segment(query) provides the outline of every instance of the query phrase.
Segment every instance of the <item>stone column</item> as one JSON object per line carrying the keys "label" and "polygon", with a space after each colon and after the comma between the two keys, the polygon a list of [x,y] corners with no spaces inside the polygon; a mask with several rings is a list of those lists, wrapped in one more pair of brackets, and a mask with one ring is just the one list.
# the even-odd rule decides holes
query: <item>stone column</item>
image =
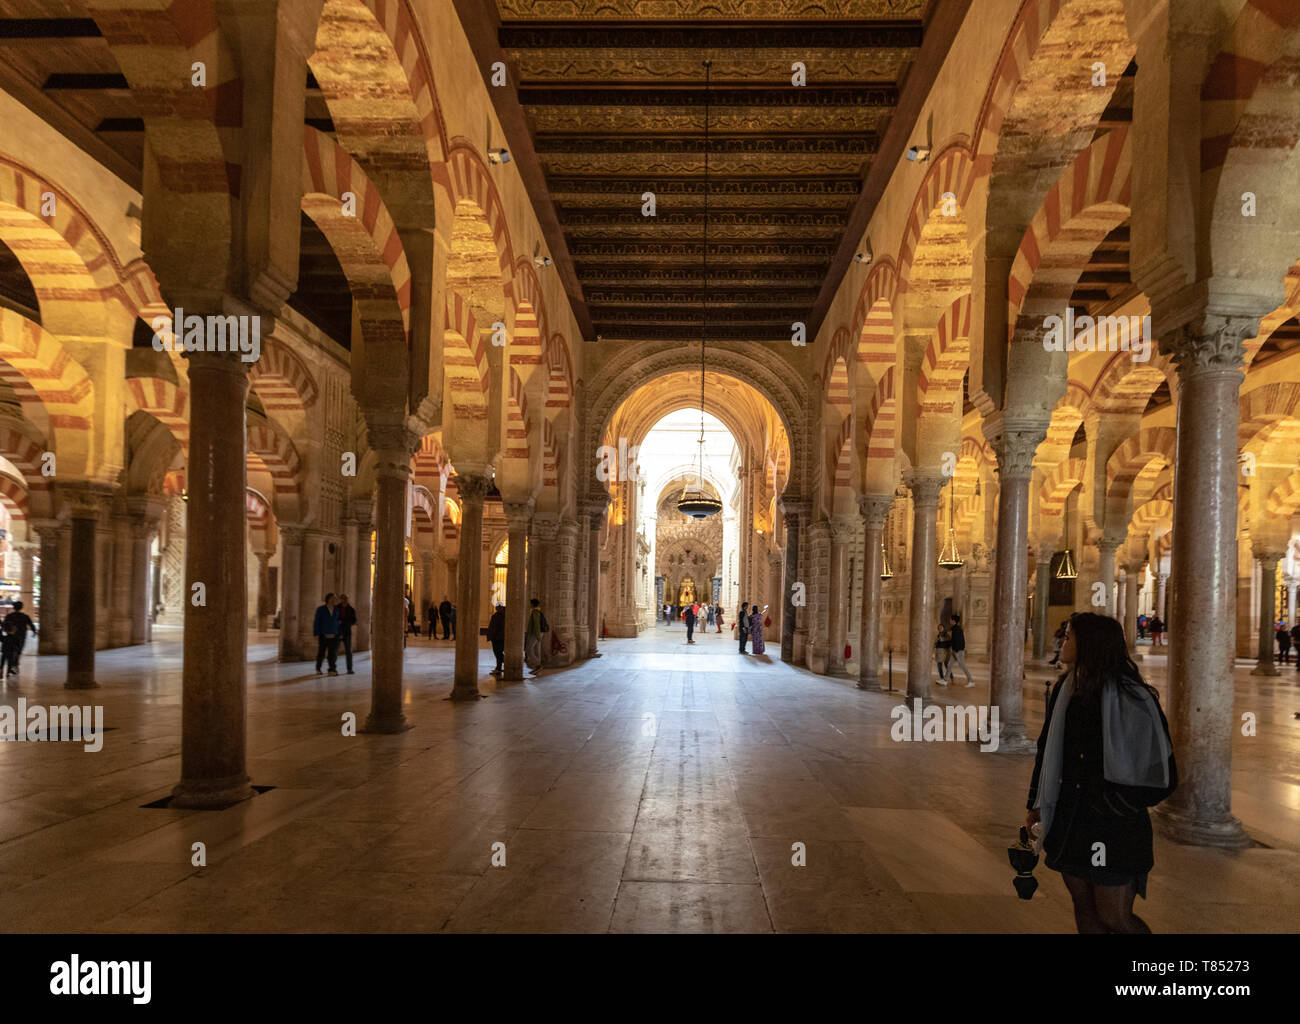
{"label": "stone column", "polygon": [[272,605],[274,601],[274,595],[271,591],[270,568],[269,562],[274,552],[264,551],[258,551],[253,553],[258,561],[258,586],[256,606],[256,614],[257,630],[262,633],[269,628],[274,612]]}
{"label": "stone column", "polygon": [[313,630],[315,611],[324,601],[326,589],[324,582],[324,535],[313,527],[302,530],[301,560],[298,595],[299,648],[304,660],[314,659],[318,646]]}
{"label": "stone column", "polygon": [[55,520],[42,520],[31,523],[38,533],[40,544],[41,570],[41,588],[40,603],[37,616],[39,633],[38,640],[38,649],[41,654],[56,653],[55,634],[58,617],[60,556],[60,524]]}
{"label": "stone column", "polygon": [[67,671],[65,689],[87,689],[99,687],[95,679],[96,573],[96,537],[99,515],[96,492],[89,490],[73,492],[70,511],[71,527],[70,567],[76,569],[69,574]]}
{"label": "stone column", "polygon": [[150,579],[152,570],[150,548],[150,541],[156,526],[145,514],[132,516],[131,529],[131,620],[130,644],[141,644],[150,642],[152,635],[149,601]]}
{"label": "stone column", "polygon": [[547,616],[553,631],[558,629],[561,641],[568,649],[559,657],[562,664],[572,664],[580,655],[580,631],[585,632],[586,626],[579,624],[577,615],[580,604],[581,579],[580,575],[581,554],[586,548],[580,542],[580,525],[575,519],[565,518],[558,523],[556,548],[552,567],[556,574],[553,590],[556,599],[553,605],[555,614]]}
{"label": "stone column", "polygon": [[1157,807],[1155,817],[1166,833],[1179,842],[1234,848],[1250,846],[1250,840],[1231,811],[1231,743],[1236,723],[1233,706],[1237,503],[1237,445],[1244,339],[1258,333],[1259,317],[1205,316],[1200,323],[1183,327],[1161,341],[1161,350],[1172,356],[1178,370],[1178,415],[1174,481],[1171,609],[1168,619],[1174,626],[1169,645],[1169,721],[1175,744],[1181,782],[1169,799]]}
{"label": "stone column", "polygon": [[1167,573],[1157,573],[1157,590],[1153,614],[1164,621],[1166,612],[1166,594],[1168,575]]}
{"label": "stone column", "polygon": [[281,544],[280,591],[281,615],[280,619],[279,658],[280,662],[291,662],[303,660],[305,656],[299,635],[301,571],[304,529],[296,524],[280,523],[278,529]]}
{"label": "stone column", "polygon": [[1275,676],[1280,674],[1275,662],[1276,637],[1276,571],[1278,563],[1284,556],[1284,551],[1261,548],[1254,553],[1259,564],[1261,576],[1258,651],[1257,663],[1250,674],[1261,676]]}
{"label": "stone column", "polygon": [[455,642],[454,685],[450,695],[451,700],[476,700],[480,695],[478,687],[479,628],[481,573],[483,502],[488,488],[487,467],[457,464],[457,485],[462,505],[462,518],[459,549],[457,591],[457,634]]}
{"label": "stone column", "polygon": [[534,504],[531,499],[523,503],[511,502],[503,503],[508,527],[508,559],[506,589],[506,628],[503,680],[523,680],[523,646],[529,608],[526,587],[526,570],[528,526]]}
{"label": "stone column", "polygon": [[1105,602],[1104,614],[1116,618],[1116,600],[1115,593],[1116,571],[1116,553],[1123,540],[1103,535],[1096,543],[1099,553],[1099,577],[1105,588]]}
{"label": "stone column", "polygon": [[35,597],[35,557],[40,549],[40,544],[29,542],[24,542],[16,545],[20,555],[20,599],[23,603],[25,611],[32,612],[36,610]]}
{"label": "stone column", "polygon": [[602,495],[583,501],[583,510],[588,518],[588,550],[586,564],[588,575],[588,595],[587,610],[589,637],[589,657],[599,657],[598,643],[601,616],[600,605],[600,557],[599,536],[609,502],[608,495]]}
{"label": "stone column", "polygon": [[1045,659],[1049,626],[1049,608],[1051,577],[1051,559],[1053,552],[1040,550],[1038,559],[1036,563],[1035,610],[1033,629],[1033,658],[1040,661]]}
{"label": "stone column", "polygon": [[[781,660],[792,664],[794,656],[797,608],[794,602],[795,593],[794,586],[799,580],[799,535],[800,517],[809,514],[811,505],[808,501],[782,500],[781,507],[785,522],[784,566],[782,587],[781,648]],[[738,612],[733,609],[730,614],[734,615]]]}
{"label": "stone column", "polygon": [[1025,563],[1028,537],[1028,501],[1035,452],[1046,435],[1046,428],[1035,424],[1006,425],[995,443],[998,453],[998,514],[993,597],[993,630],[990,657],[990,707],[999,709],[999,753],[1030,753],[1036,747],[1027,734],[1022,711],[1027,576]]}
{"label": "stone column", "polygon": [[355,552],[355,593],[348,592],[357,615],[357,622],[354,629],[353,646],[354,654],[371,649],[372,595],[371,551],[373,528],[373,514],[372,499],[354,499],[352,505],[357,533]]}
{"label": "stone column", "polygon": [[403,668],[403,635],[406,628],[404,585],[406,521],[410,460],[420,440],[403,427],[368,421],[367,431],[376,459],[375,558],[371,626],[372,664],[372,705],[364,729],[370,733],[398,733],[410,727],[402,708]]}
{"label": "stone column", "polygon": [[[556,562],[556,547],[560,521],[553,517],[535,516],[532,523],[532,547],[530,568],[525,580],[525,592],[527,597],[537,597],[552,629],[557,630],[560,620],[558,573]],[[547,667],[558,663],[557,658],[552,655],[550,637],[544,635],[542,646],[542,664]]]}
{"label": "stone column", "polygon": [[[231,353],[187,353],[191,401],[185,567],[181,779],[173,791],[172,808],[219,808],[254,796],[246,768],[247,573],[246,568],[246,405],[249,386],[248,365]],[[195,604],[193,584],[204,583],[206,604]]]}
{"label": "stone column", "polygon": [[347,594],[355,611],[358,585],[357,571],[359,566],[357,521],[355,517],[345,512],[340,521],[344,531],[341,578],[342,593]]}
{"label": "stone column", "polygon": [[925,699],[930,697],[936,623],[934,611],[935,573],[937,562],[937,516],[938,500],[945,478],[936,473],[915,470],[908,473],[904,481],[912,493],[914,512],[909,620],[907,695]]}
{"label": "stone column", "polygon": [[111,605],[109,619],[109,647],[124,647],[130,644],[133,630],[132,611],[134,606],[132,588],[133,559],[132,518],[127,512],[116,512],[111,516],[112,542],[112,554]]}
{"label": "stone column", "polygon": [[831,519],[831,551],[830,584],[827,605],[827,611],[830,617],[828,671],[834,673],[843,673],[846,668],[845,648],[848,634],[848,617],[852,602],[846,578],[847,572],[848,553],[856,537],[857,517],[837,516]]}
{"label": "stone column", "polygon": [[1138,600],[1139,582],[1143,566],[1142,562],[1128,564],[1126,568],[1127,577],[1125,582],[1123,623],[1128,651],[1131,657],[1138,658],[1137,639]]}
{"label": "stone column", "polygon": [[863,578],[863,593],[861,615],[858,689],[879,691],[879,658],[881,642],[881,595],[882,547],[883,529],[893,502],[893,495],[865,495],[858,498],[865,529]]}

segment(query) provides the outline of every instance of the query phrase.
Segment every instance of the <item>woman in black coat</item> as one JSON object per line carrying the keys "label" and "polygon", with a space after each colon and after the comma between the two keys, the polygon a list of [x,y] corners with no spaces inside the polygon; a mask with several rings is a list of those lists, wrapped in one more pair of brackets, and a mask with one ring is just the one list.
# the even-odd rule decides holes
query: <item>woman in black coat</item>
{"label": "woman in black coat", "polygon": [[1027,825],[1031,834],[1041,818],[1045,833],[1042,846],[1048,867],[1061,873],[1072,898],[1079,933],[1149,933],[1149,927],[1132,912],[1135,895],[1146,896],[1147,875],[1153,866],[1152,830],[1147,808],[1164,800],[1178,784],[1169,730],[1155,690],[1147,686],[1128,655],[1121,625],[1111,617],[1079,612],[1071,617],[1060,657],[1067,670],[1052,691],[1029,789]]}

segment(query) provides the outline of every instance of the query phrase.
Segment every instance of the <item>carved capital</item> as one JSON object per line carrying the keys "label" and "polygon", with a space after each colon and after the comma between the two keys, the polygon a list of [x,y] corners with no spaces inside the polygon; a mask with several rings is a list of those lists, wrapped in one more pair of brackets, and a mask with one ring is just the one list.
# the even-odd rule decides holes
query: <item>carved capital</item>
{"label": "carved capital", "polygon": [[504,502],[503,507],[507,522],[508,530],[512,532],[527,531],[535,504],[533,498],[523,502]]}
{"label": "carved capital", "polygon": [[610,503],[610,497],[606,494],[586,496],[577,502],[579,513],[588,517],[590,528],[598,531],[602,525],[604,514]]}
{"label": "carved capital", "polygon": [[795,497],[779,498],[778,505],[788,524],[792,522],[797,524],[798,518],[802,516],[806,516],[811,512],[812,503],[808,500]]}
{"label": "carved capital", "polygon": [[852,543],[859,534],[862,526],[860,518],[849,515],[837,515],[830,520],[833,538],[837,544]]}
{"label": "carved capital", "polygon": [[353,519],[360,535],[367,535],[373,528],[373,501],[369,498],[357,498],[352,500],[350,507]]}
{"label": "carved capital", "polygon": [[1253,552],[1254,557],[1258,560],[1265,569],[1271,572],[1274,571],[1279,561],[1286,557],[1286,551],[1282,549],[1264,548]]}
{"label": "carved capital", "polygon": [[535,516],[533,520],[533,533],[536,539],[543,542],[552,542],[557,538],[560,524],[557,517]]}
{"label": "carved capital", "polygon": [[904,475],[904,485],[910,490],[914,503],[918,506],[926,508],[937,508],[939,494],[948,479],[931,471],[919,470],[912,470]]}
{"label": "carved capital", "polygon": [[1207,314],[1199,319],[1176,328],[1160,339],[1159,351],[1169,356],[1176,365],[1180,376],[1184,378],[1205,373],[1241,371],[1245,355],[1245,342],[1259,334],[1260,317],[1244,315],[1224,315]]}
{"label": "carved capital", "polygon": [[894,496],[890,495],[863,495],[858,498],[859,509],[868,528],[878,530],[882,529],[887,520],[893,504]]}
{"label": "carved capital", "polygon": [[481,506],[489,488],[489,479],[484,475],[474,474],[466,472],[458,474],[454,477],[458,494],[464,504],[476,504]]}
{"label": "carved capital", "polygon": [[287,547],[301,547],[305,538],[307,531],[304,525],[280,522],[278,526],[279,534],[282,544]]}
{"label": "carved capital", "polygon": [[996,438],[990,439],[997,454],[997,471],[1000,479],[1031,479],[1033,472],[1033,461],[1038,447],[1046,439],[1046,429],[1040,430],[1035,427],[1004,429]]}
{"label": "carved capital", "polygon": [[102,509],[107,508],[116,488],[94,481],[79,481],[58,485],[58,494],[61,504],[68,509],[71,519],[98,519]]}

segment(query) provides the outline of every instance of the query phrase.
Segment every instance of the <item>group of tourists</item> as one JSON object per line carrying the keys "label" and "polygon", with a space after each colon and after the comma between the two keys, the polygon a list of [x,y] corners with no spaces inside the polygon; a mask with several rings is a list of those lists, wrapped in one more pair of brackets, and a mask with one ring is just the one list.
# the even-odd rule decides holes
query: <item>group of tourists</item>
{"label": "group of tourists", "polygon": [[340,642],[344,648],[347,674],[354,674],[352,658],[352,633],[357,621],[356,611],[350,604],[346,595],[340,595],[336,601],[334,593],[326,593],[323,604],[316,609],[313,625],[313,632],[318,644],[315,665],[316,674],[321,675],[323,662],[328,664],[328,675],[337,675],[337,658]]}
{"label": "group of tourists", "polygon": [[699,602],[693,602],[686,605],[674,605],[666,603],[659,610],[666,624],[671,625],[674,620],[679,619],[686,622],[686,613],[689,609],[693,613],[695,626],[702,626],[706,630],[710,627],[716,627],[716,632],[722,632],[724,613],[720,603],[712,605],[703,605]]}
{"label": "group of tourists", "polygon": [[1296,667],[1300,671],[1300,620],[1288,630],[1286,620],[1281,620],[1276,623],[1275,639],[1278,646],[1278,660],[1280,664],[1291,664],[1291,651],[1293,647],[1297,649]]}
{"label": "group of tourists", "polygon": [[[539,600],[534,598],[530,600],[530,608],[525,629],[524,652],[524,662],[531,676],[539,676],[541,669],[541,639],[543,634],[550,631],[550,627],[541,609]],[[506,606],[498,603],[489,621],[486,636],[492,648],[496,663],[491,675],[503,676],[506,629]]]}
{"label": "group of tourists", "polygon": [[[424,615],[427,637],[438,640],[438,624],[442,626],[442,640],[455,640],[456,608],[446,595],[440,605],[430,604],[425,610]],[[415,608],[408,593],[405,599],[405,606],[407,625],[406,633],[421,636]]]}
{"label": "group of tourists", "polygon": [[[737,619],[732,628],[737,630],[739,642],[739,654],[751,653],[756,655],[765,654],[764,626],[771,623],[765,618],[768,606],[764,605],[761,610],[756,603],[743,602]],[[745,651],[747,642],[751,644],[750,652]]]}
{"label": "group of tourists", "polygon": [[1140,615],[1137,620],[1137,627],[1138,639],[1145,639],[1149,633],[1151,637],[1153,646],[1164,646],[1164,635],[1166,631],[1166,624],[1158,615],[1154,616]]}
{"label": "group of tourists", "polygon": [[960,614],[952,614],[949,625],[940,624],[935,645],[935,654],[939,677],[938,685],[947,686],[955,676],[953,662],[960,667],[966,678],[966,687],[973,687],[974,683],[965,662],[964,655],[966,648],[966,642]]}

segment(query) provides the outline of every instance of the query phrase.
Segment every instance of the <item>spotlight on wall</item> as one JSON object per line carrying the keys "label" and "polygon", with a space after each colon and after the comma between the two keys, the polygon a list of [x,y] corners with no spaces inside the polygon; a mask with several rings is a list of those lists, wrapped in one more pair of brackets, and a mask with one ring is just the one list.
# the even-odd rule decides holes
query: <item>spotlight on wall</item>
{"label": "spotlight on wall", "polygon": [[511,162],[511,156],[508,150],[504,148],[497,148],[493,149],[489,149],[487,155],[489,162],[493,164],[503,164]]}
{"label": "spotlight on wall", "polygon": [[910,161],[917,161],[924,162],[929,159],[931,152],[931,147],[927,145],[912,145],[906,152],[906,158]]}
{"label": "spotlight on wall", "polygon": [[854,261],[864,265],[869,265],[873,259],[873,255],[868,247],[854,254]]}

